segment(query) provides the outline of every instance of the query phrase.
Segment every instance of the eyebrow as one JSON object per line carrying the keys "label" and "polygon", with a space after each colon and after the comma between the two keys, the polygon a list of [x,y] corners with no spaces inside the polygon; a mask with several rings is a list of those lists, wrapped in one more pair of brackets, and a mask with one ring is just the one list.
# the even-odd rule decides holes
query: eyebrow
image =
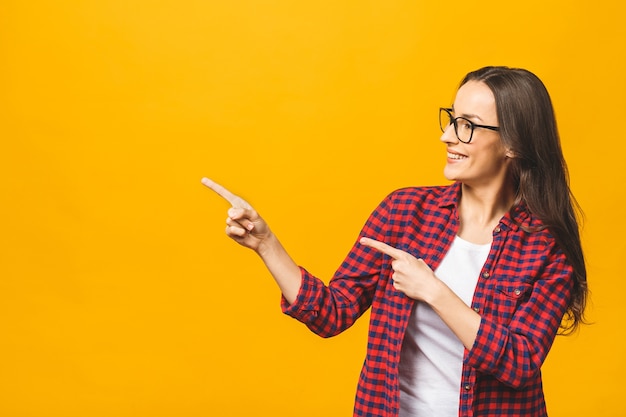
{"label": "eyebrow", "polygon": [[[483,120],[482,118],[475,114],[468,114],[466,113],[458,115],[456,113],[454,114],[458,117],[463,117],[469,119],[476,119],[482,122]],[[453,112],[455,112],[454,107],[452,104],[451,108]]]}

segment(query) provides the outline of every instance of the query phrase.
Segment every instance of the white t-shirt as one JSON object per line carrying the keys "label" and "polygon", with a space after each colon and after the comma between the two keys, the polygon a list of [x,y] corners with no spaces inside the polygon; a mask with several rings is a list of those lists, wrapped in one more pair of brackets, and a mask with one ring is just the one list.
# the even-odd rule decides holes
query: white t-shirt
{"label": "white t-shirt", "polygon": [[[403,342],[399,370],[400,392],[400,417],[458,417],[460,385],[464,347],[461,342],[427,303],[415,302]],[[479,274],[487,258],[491,244],[479,245],[464,240],[457,236],[435,273],[439,278],[469,306],[472,300]]]}

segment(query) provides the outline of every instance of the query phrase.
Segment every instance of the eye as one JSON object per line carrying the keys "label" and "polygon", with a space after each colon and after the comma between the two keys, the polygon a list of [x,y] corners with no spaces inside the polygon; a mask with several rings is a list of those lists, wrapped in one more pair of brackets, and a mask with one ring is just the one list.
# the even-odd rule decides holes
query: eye
{"label": "eye", "polygon": [[472,123],[468,120],[463,118],[459,118],[457,121],[458,128],[460,129],[469,130],[467,131],[472,130]]}

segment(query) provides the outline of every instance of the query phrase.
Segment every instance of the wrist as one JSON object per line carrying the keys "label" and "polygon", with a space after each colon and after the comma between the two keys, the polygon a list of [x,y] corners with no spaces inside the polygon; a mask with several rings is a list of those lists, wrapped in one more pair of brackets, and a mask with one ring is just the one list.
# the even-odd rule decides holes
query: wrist
{"label": "wrist", "polygon": [[258,245],[255,249],[255,252],[263,259],[270,257],[274,253],[276,253],[276,248],[280,247],[280,243],[275,235],[268,229],[267,235],[260,240]]}
{"label": "wrist", "polygon": [[454,294],[450,289],[445,283],[435,276],[433,281],[433,285],[431,291],[429,292],[430,296],[429,299],[425,300],[435,311],[443,307],[446,303],[449,295]]}

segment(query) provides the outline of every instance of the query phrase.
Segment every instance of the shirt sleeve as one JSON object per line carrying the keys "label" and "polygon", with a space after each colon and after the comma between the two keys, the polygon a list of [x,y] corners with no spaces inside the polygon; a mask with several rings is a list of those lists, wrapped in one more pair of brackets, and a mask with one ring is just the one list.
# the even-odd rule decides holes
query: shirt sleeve
{"label": "shirt sleeve", "polygon": [[281,302],[281,307],[284,313],[302,322],[313,332],[323,337],[330,337],[338,334],[348,328],[370,307],[379,284],[383,256],[378,252],[358,243],[359,238],[365,236],[384,241],[385,227],[388,223],[390,196],[388,196],[372,213],[362,229],[356,242],[330,281],[328,285],[301,267],[302,281],[300,289],[294,302],[290,305],[283,296]]}
{"label": "shirt sleeve", "polygon": [[[500,303],[500,309],[513,302],[514,297],[528,297],[517,306],[509,323],[503,323],[488,316],[483,316],[475,342],[466,359],[466,363],[478,371],[491,375],[512,388],[521,388],[536,377],[551,347],[567,308],[572,289],[573,269],[561,251],[552,246],[547,256],[540,276],[525,288],[510,288],[510,293],[502,296],[510,298]],[[503,287],[501,293],[508,291]]]}

